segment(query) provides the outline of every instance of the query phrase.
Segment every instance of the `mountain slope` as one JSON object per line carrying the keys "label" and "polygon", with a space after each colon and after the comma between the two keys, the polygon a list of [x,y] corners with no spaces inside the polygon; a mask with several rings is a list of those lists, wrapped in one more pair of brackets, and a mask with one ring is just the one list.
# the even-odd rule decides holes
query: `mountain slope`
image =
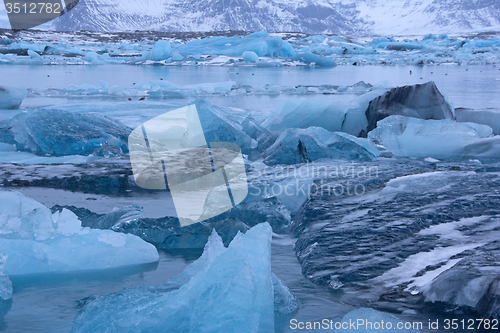
{"label": "mountain slope", "polygon": [[[49,30],[70,31],[86,30],[97,31],[127,31],[142,30],[171,31],[252,31],[265,30],[271,32],[293,31],[316,34],[325,33],[348,35],[375,34],[404,35],[435,33],[449,33],[466,32],[500,26],[500,0],[310,0],[134,0],[81,0],[71,12],[41,27]],[[4,7],[0,4],[0,23],[7,22]]]}

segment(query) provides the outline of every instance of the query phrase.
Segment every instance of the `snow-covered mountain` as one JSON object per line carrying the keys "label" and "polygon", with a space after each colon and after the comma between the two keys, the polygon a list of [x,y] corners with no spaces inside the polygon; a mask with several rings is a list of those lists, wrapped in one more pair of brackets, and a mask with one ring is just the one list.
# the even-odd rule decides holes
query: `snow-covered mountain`
{"label": "snow-covered mountain", "polygon": [[433,33],[451,33],[465,32],[500,26],[500,0],[494,0],[294,0],[81,0],[73,10],[48,24],[44,28],[62,31],[87,30],[98,31],[123,31],[146,30],[169,31],[252,31],[265,30],[271,32],[291,31],[308,33],[359,34],[376,34],[407,35]]}

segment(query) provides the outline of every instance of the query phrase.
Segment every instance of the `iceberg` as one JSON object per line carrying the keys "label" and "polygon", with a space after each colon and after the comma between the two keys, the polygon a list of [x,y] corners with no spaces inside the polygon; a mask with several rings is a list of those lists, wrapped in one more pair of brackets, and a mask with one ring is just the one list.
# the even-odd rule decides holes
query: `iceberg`
{"label": "iceberg", "polygon": [[159,258],[157,251],[154,246],[133,235],[128,235],[106,230],[93,230],[89,228],[82,228],[81,223],[75,214],[66,209],[52,214],[49,209],[37,202],[17,192],[7,191],[0,191],[0,253],[4,253],[8,256],[4,269],[8,275],[17,275],[52,272],[65,272],[87,270],[105,269],[131,265],[157,262]]}
{"label": "iceberg", "polygon": [[261,31],[244,37],[240,36],[230,37],[221,36],[204,38],[199,40],[193,40],[179,46],[176,50],[182,55],[194,55],[198,54],[209,55],[221,55],[241,57],[244,52],[253,52],[259,57],[290,57],[294,56],[296,52],[289,42],[283,40],[278,36],[270,36],[267,32]]}
{"label": "iceberg", "polygon": [[18,109],[23,101],[26,97],[27,93],[26,89],[10,87],[0,86],[0,109]]}
{"label": "iceberg", "polygon": [[483,162],[491,162],[500,159],[500,136],[494,136],[494,137],[482,139],[468,145],[464,147],[465,155],[466,158],[479,160]]}
{"label": "iceberg", "polygon": [[36,108],[18,114],[8,121],[0,126],[0,142],[16,145],[17,150],[44,156],[92,155],[105,157],[118,156],[128,153],[127,140],[131,129],[115,121],[96,113],[76,114],[53,109],[40,109]]}
{"label": "iceberg", "polygon": [[471,122],[490,126],[493,130],[493,134],[500,135],[500,110],[496,109],[486,110],[477,110],[461,108],[455,109],[456,117],[457,122]]}
{"label": "iceberg", "polygon": [[337,133],[330,132],[320,127],[312,127],[305,129],[298,129],[294,128],[285,130],[278,138],[274,144],[264,152],[264,163],[269,165],[282,164],[293,164],[310,162],[325,158],[359,161],[368,161],[373,160],[379,155],[379,151],[368,142],[345,133],[335,132]]}
{"label": "iceberg", "polygon": [[[401,116],[398,115],[385,118],[377,123],[377,127],[368,134],[369,139],[373,142],[382,145],[397,156],[424,158],[431,157],[437,159],[461,159],[467,156],[471,151],[475,154],[474,150],[475,145],[480,145],[484,151],[485,143],[482,139],[492,136],[492,130],[489,126],[472,123],[459,123],[448,119],[444,120],[426,120]],[[496,142],[494,138],[490,138],[485,142],[491,143]],[[488,151],[485,155],[491,154],[492,149],[485,149]]]}
{"label": "iceberg", "polygon": [[362,333],[385,332],[391,332],[395,330],[405,333],[418,333],[419,329],[423,328],[421,323],[414,322],[414,323],[404,321],[391,314],[377,311],[370,308],[359,308],[348,313],[343,317],[340,323],[348,323],[344,326],[346,329],[340,329],[335,332],[355,332]]}
{"label": "iceberg", "polygon": [[[155,331],[178,332],[240,332],[243,326],[247,333],[259,332],[266,333],[274,331],[274,316],[275,310],[287,312],[296,310],[299,302],[291,293],[271,272],[270,250],[271,228],[266,222],[256,226],[243,235],[239,234],[226,249],[216,232],[212,232],[201,257],[190,265],[178,276],[157,286],[128,289],[106,296],[96,296],[86,303],[75,319],[72,333],[93,331],[106,332],[151,332]],[[281,301],[276,307],[275,299]]]}
{"label": "iceberg", "polygon": [[315,65],[321,67],[336,67],[337,65],[335,61],[330,58],[325,57],[314,54],[307,52],[303,52],[305,53],[299,53],[292,57],[291,60],[294,61],[299,61],[309,65]]}
{"label": "iceberg", "polygon": [[436,120],[447,119],[455,119],[454,110],[447,102],[444,97],[438,89],[434,82],[427,82],[429,83],[398,87],[390,90],[384,94],[372,100],[366,110],[366,115],[368,122],[367,132],[371,131],[377,126],[377,122],[391,115],[399,115],[423,119],[432,119]]}
{"label": "iceberg", "polygon": [[196,106],[205,138],[207,142],[228,142],[237,144],[241,149],[243,153],[247,154],[251,151],[256,149],[258,145],[257,141],[244,132],[242,126],[229,115],[218,107],[203,100],[198,100],[192,103]]}
{"label": "iceberg", "polygon": [[169,41],[164,40],[160,40],[155,43],[155,44],[152,50],[144,52],[142,56],[143,61],[144,60],[150,60],[157,61],[164,60],[170,57],[172,52],[172,49]]}
{"label": "iceberg", "polygon": [[258,56],[255,52],[251,51],[245,51],[244,53],[243,51],[242,57],[244,61],[252,63],[255,63],[259,61],[259,57]]}
{"label": "iceberg", "polygon": [[[333,102],[325,100],[321,100],[301,98],[294,98],[288,99],[278,105],[269,117],[263,121],[260,125],[270,131],[282,131],[288,128],[307,128],[312,126],[321,127],[332,132],[344,132],[356,136],[361,136],[366,137],[368,124],[365,112],[371,100],[385,92],[385,89],[375,89],[348,103]],[[347,87],[344,89],[356,89],[361,86],[365,86],[359,83],[351,87]]]}
{"label": "iceberg", "polygon": [[8,300],[12,298],[13,291],[12,284],[8,276],[4,271],[4,266],[7,259],[7,255],[3,254],[0,253],[0,301],[3,300]]}

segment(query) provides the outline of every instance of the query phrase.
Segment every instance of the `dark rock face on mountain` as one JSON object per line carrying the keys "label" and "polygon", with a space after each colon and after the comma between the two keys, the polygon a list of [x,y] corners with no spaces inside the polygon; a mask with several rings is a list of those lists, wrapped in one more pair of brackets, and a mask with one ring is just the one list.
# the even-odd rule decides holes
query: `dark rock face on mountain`
{"label": "dark rock face on mountain", "polygon": [[439,120],[446,119],[455,119],[454,113],[452,109],[436,86],[434,82],[427,82],[429,83],[399,87],[392,89],[371,101],[365,113],[368,121],[368,132],[372,130],[376,127],[378,121],[392,115],[400,115],[428,120],[429,119]]}

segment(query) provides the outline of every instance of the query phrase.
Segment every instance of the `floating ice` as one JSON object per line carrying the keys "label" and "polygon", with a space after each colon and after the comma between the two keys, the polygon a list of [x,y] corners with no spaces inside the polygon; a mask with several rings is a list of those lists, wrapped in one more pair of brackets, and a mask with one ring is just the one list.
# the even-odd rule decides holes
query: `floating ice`
{"label": "floating ice", "polygon": [[291,164],[304,163],[318,160],[324,158],[341,159],[359,161],[363,161],[372,160],[379,155],[379,151],[364,140],[345,133],[335,132],[337,133],[330,132],[320,127],[311,127],[306,129],[287,129],[281,134],[273,145],[264,152],[264,162],[267,164]]}
{"label": "floating ice", "polygon": [[259,59],[258,55],[254,52],[252,51],[244,51],[242,55],[243,60],[247,62],[256,63]]}
{"label": "floating ice", "polygon": [[248,153],[248,152],[256,149],[258,145],[257,141],[253,139],[243,131],[242,126],[236,121],[231,118],[231,116],[218,107],[203,100],[198,100],[193,103],[196,107],[203,130],[204,135],[207,142],[228,142],[237,144],[241,149],[243,153]]}
{"label": "floating ice", "polygon": [[[100,332],[117,332],[121,331],[134,332],[160,331],[175,332],[235,332],[244,327],[246,333],[259,332],[265,333],[274,331],[274,310],[287,312],[295,310],[299,304],[287,288],[271,273],[270,251],[271,229],[268,224],[259,224],[245,234],[237,236],[225,250],[221,239],[214,231],[206,244],[203,255],[196,261],[190,265],[178,276],[160,285],[153,287],[137,287],[106,296],[99,296],[87,302],[75,319],[72,333],[94,331],[98,328]],[[275,299],[280,301],[277,306],[273,303]]]}
{"label": "floating ice", "polygon": [[0,109],[15,109],[19,108],[22,102],[26,97],[27,93],[25,89],[10,87],[0,86]]}
{"label": "floating ice", "polygon": [[290,59],[293,61],[300,61],[307,64],[311,65],[315,65],[321,67],[333,67],[337,66],[336,62],[333,60],[329,58],[321,56],[307,52],[303,53],[301,53],[297,54]]}
{"label": "floating ice", "polygon": [[162,60],[169,58],[171,54],[172,49],[169,41],[164,40],[160,40],[155,43],[155,45],[152,50],[143,53],[142,59],[147,60],[159,61]]}
{"label": "floating ice", "polygon": [[395,330],[405,333],[417,333],[423,326],[417,326],[413,323],[402,320],[391,314],[377,311],[370,308],[359,308],[348,313],[342,318],[341,323],[346,323],[342,329],[336,330],[336,332],[355,332],[362,333],[385,332],[391,332]]}
{"label": "floating ice", "polygon": [[[48,64],[91,64],[96,63],[177,65],[181,63],[193,65],[207,65],[246,66],[250,63],[260,66],[270,66],[281,65],[300,66],[314,64],[318,66],[329,67],[338,64],[348,65],[387,64],[391,65],[400,64],[488,64],[500,62],[498,50],[500,39],[482,36],[472,39],[468,38],[443,36],[430,38],[397,40],[389,37],[377,37],[371,41],[357,40],[350,38],[334,36],[310,36],[303,38],[290,38],[286,40],[279,36],[270,36],[266,31],[243,36],[218,36],[199,39],[195,37],[182,42],[174,38],[157,41],[154,45],[149,41],[135,41],[128,43],[97,43],[79,40],[73,43],[52,43],[39,38],[40,41],[18,41],[3,39],[0,43],[0,63],[16,63],[37,65]],[[255,56],[242,58],[245,52],[252,52],[261,58],[255,63]],[[272,62],[263,58],[275,58]]]}
{"label": "floating ice", "polygon": [[228,37],[222,36],[205,38],[200,40],[192,40],[178,47],[177,50],[183,55],[192,55],[196,54],[213,55],[242,56],[243,52],[248,51],[253,52],[260,57],[290,57],[295,55],[295,50],[287,41],[283,41],[279,36],[270,36],[265,32],[259,32],[243,37],[238,36],[234,37]]}
{"label": "floating ice", "polygon": [[475,110],[471,109],[457,108],[455,110],[456,114],[456,118],[458,122],[471,122],[490,126],[493,130],[493,134],[500,135],[500,110],[496,109],[488,110]]}
{"label": "floating ice", "polygon": [[464,148],[465,152],[465,156],[470,159],[476,159],[485,162],[489,162],[500,159],[500,136],[494,136],[494,137],[482,139],[476,142],[469,144]]}
{"label": "floating ice", "polygon": [[430,157],[438,159],[460,159],[466,156],[468,152],[473,150],[471,145],[466,151],[465,147],[472,144],[484,145],[480,139],[487,138],[492,135],[492,130],[489,126],[472,123],[460,123],[450,120],[426,120],[400,116],[390,116],[377,123],[377,127],[372,131],[368,133],[368,137],[374,142],[381,144],[386,148],[397,156],[414,157],[425,158]]}
{"label": "floating ice", "polygon": [[154,246],[145,242],[136,236],[122,234],[107,230],[93,230],[81,227],[81,223],[73,213],[65,209],[59,212],[52,214],[49,209],[35,201],[17,192],[5,191],[0,191],[0,253],[7,253],[8,258],[5,264],[5,272],[10,275],[17,275],[50,272],[62,272],[101,269],[154,262],[158,261],[158,254]]}
{"label": "floating ice", "polygon": [[427,82],[429,83],[398,87],[390,90],[383,95],[376,98],[371,101],[366,111],[366,115],[368,122],[368,126],[367,133],[377,126],[377,122],[391,115],[399,115],[423,119],[432,119],[436,120],[447,119],[454,119],[454,112],[436,86],[434,82]]}
{"label": "floating ice", "polygon": [[8,300],[12,298],[13,289],[12,287],[12,283],[9,278],[7,274],[4,271],[4,266],[7,259],[7,255],[0,253],[0,300]]}
{"label": "floating ice", "polygon": [[59,110],[43,109],[33,109],[26,112],[22,112],[0,127],[0,141],[9,144],[15,144],[18,150],[44,156],[89,155],[102,156],[106,157],[120,155],[128,152],[127,139],[131,129],[106,117],[94,113],[82,114],[75,114]]}

